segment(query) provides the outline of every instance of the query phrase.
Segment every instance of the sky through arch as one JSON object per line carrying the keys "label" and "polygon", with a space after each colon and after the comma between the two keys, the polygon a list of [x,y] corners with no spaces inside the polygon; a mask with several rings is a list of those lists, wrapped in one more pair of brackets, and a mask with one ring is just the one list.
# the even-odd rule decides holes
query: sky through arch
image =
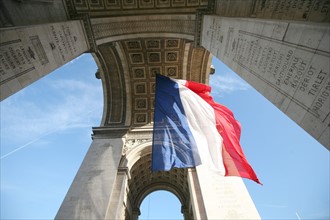
{"label": "sky through arch", "polygon": [[142,202],[140,207],[140,211],[141,213],[138,220],[166,219],[170,220],[171,219],[180,220],[184,219],[182,214],[181,211],[181,206],[182,206],[178,198],[172,193],[168,191],[162,190],[157,190],[147,195]]}

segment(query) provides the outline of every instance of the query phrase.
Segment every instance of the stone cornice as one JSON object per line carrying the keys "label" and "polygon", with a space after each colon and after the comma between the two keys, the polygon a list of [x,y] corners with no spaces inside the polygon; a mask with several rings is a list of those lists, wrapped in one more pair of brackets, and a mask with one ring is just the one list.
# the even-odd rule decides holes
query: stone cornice
{"label": "stone cornice", "polygon": [[214,14],[215,6],[215,0],[209,0],[207,8],[205,8],[197,9],[196,12],[195,31],[195,40],[194,40],[196,48],[201,46],[201,35],[203,19],[203,16],[207,14]]}
{"label": "stone cornice", "polygon": [[152,135],[153,127],[151,126],[144,126],[146,127],[135,128],[130,130],[127,134],[127,139],[143,139],[145,140],[150,139],[150,140],[152,139]]}
{"label": "stone cornice", "polygon": [[105,42],[115,41],[123,39],[128,39],[132,35],[154,34],[153,36],[157,35],[164,37],[169,34],[174,34],[188,36],[192,36],[189,38],[193,38],[195,34],[195,15],[145,15],[143,16],[131,16],[111,18],[93,19],[91,21],[94,34],[97,44],[101,44]]}
{"label": "stone cornice", "polygon": [[120,138],[124,137],[129,129],[129,127],[124,126],[122,127],[93,127],[92,129],[93,133],[92,135],[92,139],[98,139],[115,138]]}

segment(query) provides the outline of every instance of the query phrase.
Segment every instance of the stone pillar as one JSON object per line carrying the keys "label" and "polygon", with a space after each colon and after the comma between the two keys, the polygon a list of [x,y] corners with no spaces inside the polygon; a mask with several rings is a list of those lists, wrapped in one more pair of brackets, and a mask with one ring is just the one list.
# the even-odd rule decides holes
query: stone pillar
{"label": "stone pillar", "polygon": [[197,174],[196,173],[196,169],[188,169],[188,173],[187,178],[188,176],[188,182],[190,194],[190,197],[193,211],[193,215],[194,219],[207,219],[207,215],[201,190]]}
{"label": "stone pillar", "polygon": [[286,0],[215,0],[215,7],[214,14],[225,17],[244,17],[268,19],[285,20],[307,21],[318,22],[330,22],[329,9],[329,0],[299,0],[301,1],[294,0],[290,1]]}
{"label": "stone pillar", "polygon": [[106,217],[105,219],[126,219],[125,217],[127,206],[127,200],[127,195],[126,190],[129,177],[129,172],[127,167],[123,168],[119,167],[115,183],[113,188],[112,191],[110,202],[108,207]]}
{"label": "stone pillar", "polygon": [[[116,177],[118,173],[118,168],[122,153],[122,150],[124,142],[122,136],[124,135],[118,133],[119,128],[115,131],[106,135],[104,134],[96,135],[94,127],[94,139],[86,156],[63,202],[55,218],[56,219],[105,219],[107,215],[109,205],[110,205],[112,194],[116,195]],[[126,134],[124,130],[122,134]]]}
{"label": "stone pillar", "polygon": [[245,219],[261,219],[248,192],[243,181],[240,177],[223,177],[206,168],[201,165],[190,171],[188,177],[189,185],[191,189],[191,196],[194,212],[194,219]]}
{"label": "stone pillar", "polygon": [[230,18],[207,15],[203,17],[202,40],[201,45],[222,61],[275,105],[322,144],[329,149],[330,131],[330,79],[329,75],[330,29],[328,23],[308,23],[258,19],[238,18]]}
{"label": "stone pillar", "polygon": [[81,20],[69,21],[24,27],[0,28],[0,101],[13,94],[54,70],[89,50],[83,25]]}

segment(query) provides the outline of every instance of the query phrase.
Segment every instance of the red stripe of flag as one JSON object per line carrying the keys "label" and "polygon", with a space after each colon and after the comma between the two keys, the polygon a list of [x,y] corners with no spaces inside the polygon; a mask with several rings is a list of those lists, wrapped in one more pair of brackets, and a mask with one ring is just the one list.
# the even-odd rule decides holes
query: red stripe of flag
{"label": "red stripe of flag", "polygon": [[222,155],[226,172],[226,176],[238,176],[250,179],[262,185],[246,158],[241,147],[240,142],[241,126],[239,122],[235,119],[233,114],[231,110],[224,106],[215,102],[210,94],[211,88],[210,86],[190,81],[186,81],[185,86],[190,89],[204,99],[207,103],[213,107],[215,113],[216,119],[216,126],[218,131],[223,138],[223,142]]}

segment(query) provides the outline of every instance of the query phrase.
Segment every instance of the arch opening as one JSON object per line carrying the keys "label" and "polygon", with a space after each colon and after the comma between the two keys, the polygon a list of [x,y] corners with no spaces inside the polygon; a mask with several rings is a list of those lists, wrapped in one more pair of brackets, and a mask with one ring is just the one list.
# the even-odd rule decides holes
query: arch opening
{"label": "arch opening", "polygon": [[[150,195],[156,192],[164,192],[168,194],[178,200],[176,203],[178,207],[180,215],[179,219],[188,219],[192,219],[192,213],[189,189],[187,175],[187,170],[183,169],[174,169],[170,171],[151,172],[151,147],[149,141],[128,151],[125,157],[127,159],[120,162],[123,167],[127,167],[129,174],[126,191],[127,193],[127,200],[124,201],[125,219],[141,219],[140,215],[143,211],[142,219],[147,219],[148,217],[147,212],[140,208],[144,206],[142,204]],[[167,202],[163,202],[156,207],[164,209],[168,206]],[[158,215],[162,219],[167,219],[170,217]],[[154,217],[151,218],[149,214],[149,219],[154,219]],[[167,201],[162,199],[159,201]],[[166,212],[172,212],[171,210]],[[175,219],[178,219],[177,215]]]}
{"label": "arch opening", "polygon": [[184,218],[183,214],[182,213],[182,204],[177,196],[173,193],[167,190],[157,190],[150,193],[145,197],[144,198],[139,208],[140,210],[140,214],[138,218],[139,220],[156,219],[174,219],[179,220],[179,219],[183,220]]}

